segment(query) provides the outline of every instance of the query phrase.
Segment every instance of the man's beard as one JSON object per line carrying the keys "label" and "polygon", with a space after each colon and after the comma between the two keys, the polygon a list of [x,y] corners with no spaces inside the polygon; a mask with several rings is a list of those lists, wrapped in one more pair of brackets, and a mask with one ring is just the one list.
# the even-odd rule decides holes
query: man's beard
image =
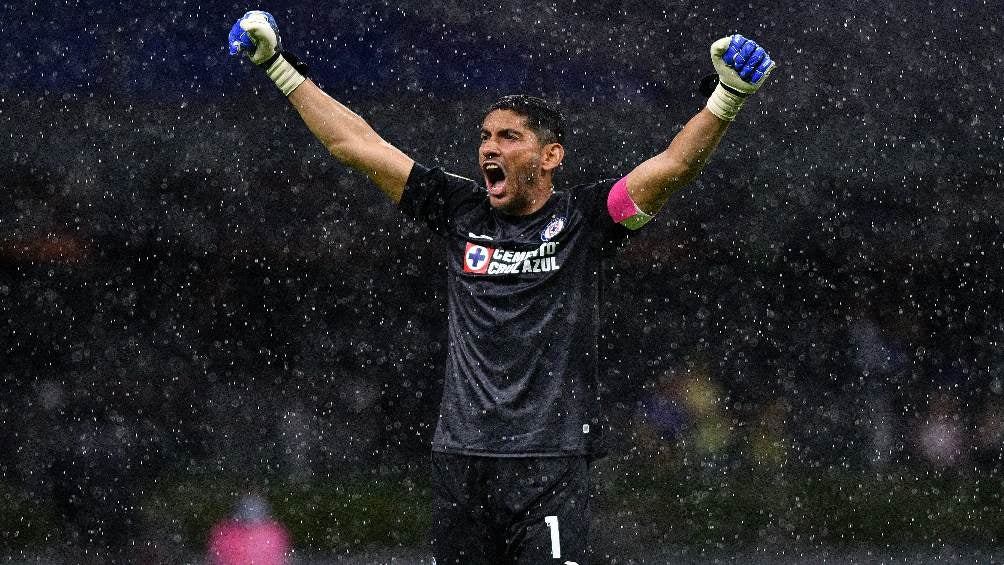
{"label": "man's beard", "polygon": [[498,209],[506,213],[519,211],[531,206],[535,198],[536,186],[540,179],[539,170],[533,166],[527,166],[526,168],[517,172],[511,176],[512,180],[518,181],[509,189],[513,191],[510,200],[505,204],[501,205]]}

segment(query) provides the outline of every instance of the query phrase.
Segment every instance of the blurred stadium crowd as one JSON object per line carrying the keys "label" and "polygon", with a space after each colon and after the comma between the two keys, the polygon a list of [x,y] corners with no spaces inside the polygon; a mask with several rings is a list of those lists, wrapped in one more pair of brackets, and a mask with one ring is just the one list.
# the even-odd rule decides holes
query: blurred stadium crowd
{"label": "blurred stadium crowd", "polygon": [[[261,118],[240,134],[240,119],[214,107],[214,127],[234,139],[195,147],[181,125],[113,132],[104,144],[70,144],[78,160],[52,167],[25,159],[5,165],[0,280],[5,346],[2,478],[40,502],[56,500],[70,520],[97,507],[124,516],[156,477],[224,473],[247,477],[271,474],[302,481],[404,462],[427,452],[436,412],[444,351],[444,258],[427,231],[404,220],[365,180],[342,171],[281,117]],[[910,222],[906,203],[894,217],[874,196],[901,189],[872,184],[863,195],[849,180],[813,179],[816,218],[804,218],[765,206],[756,185],[774,182],[726,148],[700,181],[681,194],[656,222],[627,245],[605,274],[603,394],[609,411],[611,452],[673,457],[684,446],[712,460],[744,459],[769,464],[868,469],[901,464],[962,472],[1000,470],[1003,435],[1000,341],[1000,250],[987,207],[998,200],[971,199],[965,224],[945,227],[940,251],[930,244],[939,217]],[[602,149],[574,147],[567,183],[593,170],[616,174]],[[231,151],[272,128],[291,138],[259,160]],[[66,122],[101,123],[107,109],[86,104],[67,113]],[[955,187],[977,195],[993,186],[994,179],[962,179]],[[623,120],[614,111],[590,113],[591,120],[614,131]],[[462,128],[445,152],[458,156],[467,140]],[[415,132],[440,126],[429,113]],[[115,162],[145,147],[141,160]]]}

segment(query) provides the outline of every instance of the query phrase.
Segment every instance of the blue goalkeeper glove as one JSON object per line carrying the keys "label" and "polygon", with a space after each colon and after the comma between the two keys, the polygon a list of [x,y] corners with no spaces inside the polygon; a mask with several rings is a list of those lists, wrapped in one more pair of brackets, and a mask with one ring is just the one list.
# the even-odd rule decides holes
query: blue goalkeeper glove
{"label": "blue goalkeeper glove", "polygon": [[712,44],[710,51],[713,64],[718,75],[718,84],[707,101],[707,108],[722,120],[733,121],[746,98],[758,91],[776,65],[767,52],[755,42],[740,35],[736,34],[718,40]]}
{"label": "blue goalkeeper glove", "polygon": [[232,27],[228,37],[230,54],[235,56],[245,52],[253,63],[262,67],[283,93],[287,96],[306,79],[306,66],[288,52],[282,51],[277,24],[273,16],[267,12],[255,10],[245,13]]}

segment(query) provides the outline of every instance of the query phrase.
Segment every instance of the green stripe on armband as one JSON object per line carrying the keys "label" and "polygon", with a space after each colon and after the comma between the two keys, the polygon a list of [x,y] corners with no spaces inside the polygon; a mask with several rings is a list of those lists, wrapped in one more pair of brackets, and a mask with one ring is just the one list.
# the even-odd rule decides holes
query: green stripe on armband
{"label": "green stripe on armband", "polygon": [[639,210],[636,214],[623,219],[623,220],[619,223],[628,229],[633,231],[639,229],[653,219],[653,216]]}

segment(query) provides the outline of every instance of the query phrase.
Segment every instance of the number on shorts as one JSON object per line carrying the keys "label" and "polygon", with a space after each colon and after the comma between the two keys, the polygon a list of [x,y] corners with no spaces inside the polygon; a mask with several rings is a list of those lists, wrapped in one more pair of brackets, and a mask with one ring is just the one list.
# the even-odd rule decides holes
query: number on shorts
{"label": "number on shorts", "polygon": [[546,516],[544,521],[550,529],[551,548],[552,558],[559,559],[561,555],[558,518],[556,516]]}

